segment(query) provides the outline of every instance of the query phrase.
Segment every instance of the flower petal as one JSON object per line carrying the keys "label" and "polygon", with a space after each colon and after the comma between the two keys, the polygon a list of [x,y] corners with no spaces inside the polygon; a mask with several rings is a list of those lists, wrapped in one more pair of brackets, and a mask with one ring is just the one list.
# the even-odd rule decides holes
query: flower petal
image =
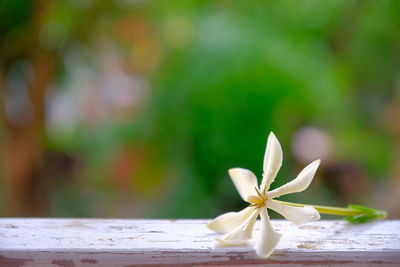
{"label": "flower petal", "polygon": [[229,212],[221,215],[217,217],[206,225],[206,227],[215,232],[223,234],[227,233],[231,231],[240,225],[251,215],[255,208],[251,207],[247,207],[239,212]]}
{"label": "flower petal", "polygon": [[263,168],[263,177],[262,182],[260,187],[261,191],[268,191],[271,184],[274,180],[282,164],[283,155],[281,146],[275,135],[271,132],[268,138],[266,149],[264,157]]}
{"label": "flower petal", "polygon": [[296,192],[300,192],[304,190],[308,187],[311,182],[320,163],[320,160],[315,160],[301,171],[297,177],[291,181],[284,185],[271,191],[267,194],[270,199],[283,195]]}
{"label": "flower petal", "polygon": [[228,171],[231,178],[236,188],[243,200],[247,201],[247,198],[252,195],[256,195],[255,187],[258,188],[256,176],[250,170],[239,168],[233,168]]}
{"label": "flower petal", "polygon": [[280,203],[273,200],[269,200],[268,202],[267,200],[267,207],[270,208],[279,213],[287,219],[297,225],[299,225],[307,222],[316,220],[320,219],[320,215],[316,209],[310,206],[299,207],[295,207]]}
{"label": "flower petal", "polygon": [[268,214],[265,208],[261,211],[260,217],[261,215],[261,234],[257,244],[257,254],[261,256],[262,257],[268,257],[273,252],[281,237],[281,234],[275,231],[272,226],[270,222]]}
{"label": "flower petal", "polygon": [[251,239],[252,238],[252,234],[255,223],[260,212],[260,209],[256,208],[253,208],[251,215],[240,225],[228,233],[220,237],[215,239],[218,245],[223,246],[238,246],[247,245],[247,240]]}

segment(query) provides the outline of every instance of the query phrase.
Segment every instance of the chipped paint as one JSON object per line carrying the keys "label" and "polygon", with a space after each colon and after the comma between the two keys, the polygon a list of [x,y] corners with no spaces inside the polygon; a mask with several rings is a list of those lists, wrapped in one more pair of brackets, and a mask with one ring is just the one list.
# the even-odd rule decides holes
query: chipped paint
{"label": "chipped paint", "polygon": [[17,258],[7,257],[0,254],[0,266],[9,267],[17,267],[24,266],[26,263],[34,261],[32,259],[24,258]]}
{"label": "chipped paint", "polygon": [[51,263],[56,265],[60,267],[71,267],[75,266],[74,262],[71,260],[62,259],[60,260],[53,260]]}
{"label": "chipped paint", "polygon": [[83,259],[82,258],[81,263],[86,264],[95,264],[99,262],[95,259]]}

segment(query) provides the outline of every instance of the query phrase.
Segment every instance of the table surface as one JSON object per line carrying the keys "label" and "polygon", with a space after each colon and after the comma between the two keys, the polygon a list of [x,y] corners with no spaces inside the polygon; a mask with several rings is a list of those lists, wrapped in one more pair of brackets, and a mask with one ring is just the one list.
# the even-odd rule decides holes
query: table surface
{"label": "table surface", "polygon": [[[219,236],[205,227],[206,220],[172,220],[86,219],[18,218],[1,218],[0,223],[0,266],[116,266],[153,265],[174,266],[178,264],[189,265],[226,265],[249,266],[268,263],[272,265],[352,265],[366,266],[386,264],[400,267],[400,220],[378,221],[363,224],[353,225],[343,221],[315,221],[298,227],[285,220],[273,220],[272,224],[277,231],[283,233],[282,238],[275,251],[268,259],[261,259],[256,255],[252,246],[242,247],[217,247],[212,238]],[[259,232],[259,222],[257,222],[253,238],[257,239]]]}

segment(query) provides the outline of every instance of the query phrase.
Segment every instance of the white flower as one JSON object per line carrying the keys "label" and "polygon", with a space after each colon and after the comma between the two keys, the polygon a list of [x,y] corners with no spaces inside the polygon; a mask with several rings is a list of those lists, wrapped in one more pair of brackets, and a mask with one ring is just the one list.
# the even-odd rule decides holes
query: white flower
{"label": "white flower", "polygon": [[304,190],[309,186],[320,163],[320,160],[316,160],[303,169],[295,179],[278,188],[268,192],[271,184],[274,180],[282,164],[282,150],[279,142],[271,131],[268,139],[263,166],[263,178],[259,188],[257,184],[257,178],[251,171],[240,168],[234,168],[229,170],[230,177],[243,200],[250,203],[248,207],[238,212],[231,212],[222,214],[206,225],[211,230],[225,235],[215,239],[218,245],[225,246],[237,246],[248,245],[247,241],[252,238],[252,234],[255,223],[260,214],[261,220],[261,231],[259,239],[257,243],[257,254],[263,257],[268,257],[273,251],[282,236],[274,230],[269,219],[267,208],[273,209],[287,219],[298,225],[315,220],[319,220],[320,216],[317,210],[310,206],[300,207],[295,207],[276,202],[274,198],[291,193],[300,192]]}

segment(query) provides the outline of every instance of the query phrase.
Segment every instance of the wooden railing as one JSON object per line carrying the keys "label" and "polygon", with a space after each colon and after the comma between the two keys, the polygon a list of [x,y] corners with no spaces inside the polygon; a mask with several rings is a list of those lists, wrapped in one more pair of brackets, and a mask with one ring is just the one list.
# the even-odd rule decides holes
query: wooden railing
{"label": "wooden railing", "polygon": [[[277,266],[294,265],[329,265],[368,266],[385,264],[400,267],[400,221],[377,221],[364,224],[354,225],[341,221],[317,221],[298,227],[287,221],[279,220],[272,221],[275,229],[284,234],[275,252],[267,259],[261,259],[256,255],[252,246],[244,247],[217,247],[212,240],[217,236],[205,227],[206,220],[139,220],[117,219],[52,219],[2,218],[0,222],[0,266],[144,266],[161,265],[165,266],[188,265],[227,265],[232,266],[270,264]],[[253,236],[257,238],[258,224]]]}

